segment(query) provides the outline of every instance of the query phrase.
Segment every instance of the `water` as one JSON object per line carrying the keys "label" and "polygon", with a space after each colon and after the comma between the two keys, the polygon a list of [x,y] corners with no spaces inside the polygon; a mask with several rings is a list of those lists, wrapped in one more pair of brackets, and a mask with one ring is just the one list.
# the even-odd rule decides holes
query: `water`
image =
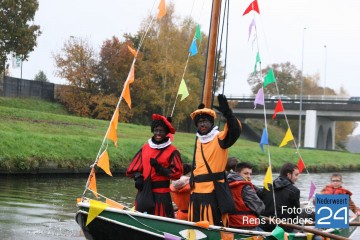
{"label": "water", "polygon": [[[32,177],[18,177],[0,177],[0,239],[5,240],[52,240],[85,239],[82,234],[80,228],[74,220],[74,215],[77,210],[76,203],[76,198],[82,195],[87,176],[77,177],[72,176]],[[124,177],[116,176],[112,177],[106,176],[97,176],[97,187],[99,192],[107,197],[123,203],[124,205],[131,206],[134,201],[134,197],[136,192],[133,186],[133,181]],[[323,173],[321,174],[301,175],[296,185],[301,191],[301,200],[307,200],[309,192],[310,180],[314,182],[319,192],[329,181],[330,173]],[[360,173],[343,173],[344,186],[353,192],[353,199],[358,206],[360,206],[360,186],[357,182],[360,177]],[[252,182],[261,186],[264,175],[255,175]],[[353,239],[360,239],[360,230],[357,234]]]}

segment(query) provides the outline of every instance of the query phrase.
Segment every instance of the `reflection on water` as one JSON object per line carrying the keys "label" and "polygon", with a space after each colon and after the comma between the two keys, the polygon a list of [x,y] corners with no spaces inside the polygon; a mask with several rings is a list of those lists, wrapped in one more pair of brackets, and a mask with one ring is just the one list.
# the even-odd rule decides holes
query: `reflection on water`
{"label": "reflection on water", "polygon": [[[12,177],[0,178],[0,227],[1,239],[12,240],[41,240],[50,239],[54,240],[77,239],[84,239],[81,233],[80,228],[75,222],[74,217],[76,210],[76,198],[82,195],[87,178],[87,176],[78,177],[70,176],[60,176],[51,177]],[[99,193],[107,197],[123,203],[124,205],[131,206],[136,192],[133,186],[133,181],[124,177],[116,176],[112,177],[104,176],[97,176],[97,186]],[[331,173],[323,173],[321,174],[301,175],[296,185],[301,191],[301,196],[302,200],[307,200],[309,192],[310,181],[313,181],[319,191],[328,183]],[[343,173],[344,186],[353,192],[353,199],[357,205],[360,205],[360,185],[356,183],[360,177],[360,173]],[[262,185],[263,176],[255,175],[253,178],[253,182],[258,185]],[[358,233],[358,239],[360,239],[360,233]]]}

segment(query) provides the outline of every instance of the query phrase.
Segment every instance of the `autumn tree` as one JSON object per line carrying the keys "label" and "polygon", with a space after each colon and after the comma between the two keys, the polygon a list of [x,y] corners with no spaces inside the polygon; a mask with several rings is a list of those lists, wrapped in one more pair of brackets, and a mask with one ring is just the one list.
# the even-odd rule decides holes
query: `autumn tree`
{"label": "autumn tree", "polygon": [[7,55],[12,54],[19,56],[22,61],[28,59],[29,53],[33,51],[37,44],[36,40],[41,33],[40,26],[33,24],[34,17],[39,5],[37,0],[5,0],[0,2],[0,72],[4,72]]}

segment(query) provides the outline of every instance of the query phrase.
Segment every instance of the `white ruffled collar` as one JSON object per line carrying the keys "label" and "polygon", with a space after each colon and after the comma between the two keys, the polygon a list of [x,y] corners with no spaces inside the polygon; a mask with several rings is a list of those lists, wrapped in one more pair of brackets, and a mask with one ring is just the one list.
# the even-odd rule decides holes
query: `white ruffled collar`
{"label": "white ruffled collar", "polygon": [[211,141],[216,137],[219,132],[218,130],[218,126],[215,126],[210,132],[205,135],[199,135],[201,134],[197,132],[196,135],[200,141],[200,142],[204,144],[205,143],[207,143]]}
{"label": "white ruffled collar", "polygon": [[160,144],[157,144],[152,141],[152,139],[151,137],[148,141],[149,146],[154,149],[161,149],[166,147],[170,145],[171,145],[172,142],[171,141],[169,137],[168,141],[165,142]]}

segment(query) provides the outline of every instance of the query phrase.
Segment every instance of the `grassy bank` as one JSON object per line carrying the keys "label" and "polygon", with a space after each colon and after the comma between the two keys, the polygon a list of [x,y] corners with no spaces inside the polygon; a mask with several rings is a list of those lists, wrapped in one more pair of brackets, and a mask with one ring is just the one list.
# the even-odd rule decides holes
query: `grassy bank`
{"label": "grassy bank", "polygon": [[[36,100],[22,99],[0,98],[0,173],[8,173],[71,172],[88,171],[90,166],[94,161],[97,155],[109,123],[109,121],[95,120],[68,115],[62,105]],[[121,171],[127,167],[132,157],[147,140],[151,136],[150,127],[120,123],[118,129],[119,147],[115,148],[110,141],[107,149],[110,157],[112,171]],[[346,152],[325,151],[301,149],[300,153],[309,171],[314,172],[349,170],[360,170],[360,154],[353,154]],[[254,163],[256,171],[264,171],[268,163],[268,155],[261,152],[258,142],[251,142],[240,138],[230,150],[230,155]],[[276,146],[270,146],[271,159],[273,167],[277,168],[287,161],[297,163],[299,156],[294,148],[280,148]],[[194,134],[184,133],[176,133],[174,143],[180,151],[184,162],[191,162],[194,144]]]}

